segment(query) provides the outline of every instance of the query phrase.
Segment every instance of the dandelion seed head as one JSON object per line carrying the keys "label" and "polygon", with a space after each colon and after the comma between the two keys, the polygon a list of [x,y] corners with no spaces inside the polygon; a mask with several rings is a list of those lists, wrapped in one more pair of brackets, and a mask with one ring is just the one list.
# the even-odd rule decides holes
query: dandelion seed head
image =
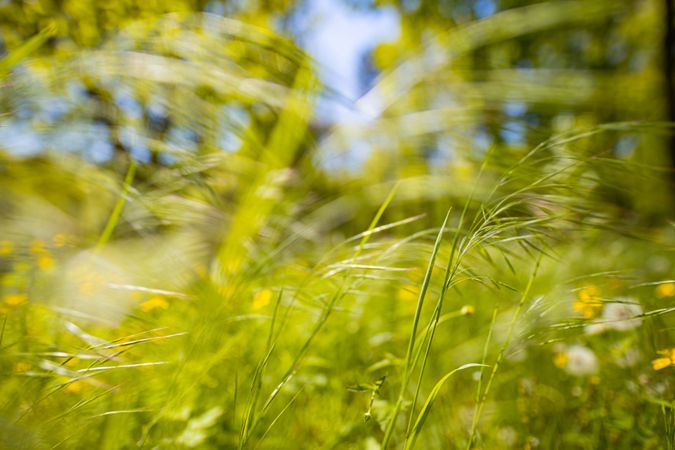
{"label": "dandelion seed head", "polygon": [[602,318],[606,321],[606,325],[614,330],[623,331],[629,330],[637,327],[641,325],[643,319],[636,317],[644,313],[640,305],[636,303],[636,299],[626,298],[617,298],[620,302],[607,304],[604,309]]}
{"label": "dandelion seed head", "polygon": [[588,348],[580,345],[573,345],[568,347],[566,352],[567,356],[567,362],[564,368],[569,374],[576,376],[583,376],[595,374],[598,370],[598,363],[597,358],[594,352]]}

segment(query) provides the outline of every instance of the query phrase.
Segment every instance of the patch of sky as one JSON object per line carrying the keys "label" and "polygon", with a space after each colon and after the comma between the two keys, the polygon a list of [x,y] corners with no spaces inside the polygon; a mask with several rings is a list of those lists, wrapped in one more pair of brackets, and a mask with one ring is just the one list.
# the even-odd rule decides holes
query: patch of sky
{"label": "patch of sky", "polygon": [[43,150],[44,146],[44,137],[40,134],[36,133],[28,121],[9,119],[0,126],[0,147],[18,156],[31,156],[36,154]]}
{"label": "patch of sky", "polygon": [[620,138],[616,143],[614,147],[614,153],[617,158],[623,159],[627,159],[631,157],[634,153],[638,145],[639,140],[636,136],[629,135]]}
{"label": "patch of sky", "polygon": [[224,2],[220,1],[211,1],[206,5],[205,10],[206,12],[217,15],[224,15],[227,11]]}
{"label": "patch of sky", "polygon": [[17,98],[14,103],[12,112],[14,117],[20,121],[28,121],[32,118],[34,113],[35,107],[34,103],[28,99],[24,98]]}
{"label": "patch of sky", "polygon": [[246,6],[245,0],[232,0],[224,1],[213,0],[207,4],[205,8],[205,11],[212,14],[223,16],[233,14],[243,9],[244,6]]}
{"label": "patch of sky", "polygon": [[435,150],[430,155],[428,161],[433,172],[433,168],[440,168],[450,163],[455,158],[455,141],[449,136],[445,136],[441,135],[435,142]]}
{"label": "patch of sky", "polygon": [[524,139],[525,132],[525,128],[522,122],[513,121],[509,121],[504,125],[500,131],[500,136],[506,143],[511,144],[519,144],[523,143]]}
{"label": "patch of sky", "polygon": [[421,4],[421,0],[402,0],[401,3],[402,9],[407,13],[411,13],[415,11],[419,8]]}
{"label": "patch of sky", "polygon": [[369,86],[364,86],[359,76],[363,71],[360,66],[364,63],[364,54],[368,54],[379,43],[398,39],[400,33],[399,14],[393,7],[365,8],[354,8],[339,0],[311,0],[300,5],[288,22],[291,33],[296,36],[301,45],[315,60],[319,66],[319,74],[326,85],[342,98],[342,102],[329,101],[328,105],[320,105],[319,111],[322,115],[318,120],[325,122],[348,120],[354,114],[353,104]]}
{"label": "patch of sky", "polygon": [[504,106],[503,110],[506,115],[510,117],[517,118],[521,117],[527,112],[527,107],[525,103],[519,102],[507,102]]}
{"label": "patch of sky", "polygon": [[360,170],[367,161],[371,153],[371,147],[368,142],[361,140],[357,140],[350,143],[351,144],[345,153],[342,154],[340,159],[341,167],[346,170],[355,171]]}
{"label": "patch of sky", "polygon": [[218,132],[217,144],[222,150],[229,151],[235,151],[239,149],[241,145],[240,130],[244,130],[249,126],[250,120],[250,116],[248,111],[240,105],[234,104],[224,106],[221,111],[219,122],[220,126]]}
{"label": "patch of sky", "polygon": [[86,89],[85,85],[78,80],[72,80],[67,83],[66,88],[66,92],[68,100],[73,101],[80,101],[86,94],[87,89]]}
{"label": "patch of sky", "polygon": [[67,113],[71,111],[72,107],[72,103],[69,102],[68,99],[62,96],[55,96],[53,97],[44,97],[39,99],[37,103],[37,107],[39,111],[37,114],[36,119],[48,125],[54,125]]}
{"label": "patch of sky", "polygon": [[83,124],[75,125],[71,124],[67,126],[58,127],[49,137],[49,145],[48,147],[54,150],[65,151],[83,151],[82,141],[83,129],[87,125]]}
{"label": "patch of sky", "polygon": [[96,139],[92,144],[88,151],[87,155],[90,160],[95,163],[102,163],[108,161],[112,158],[114,151],[112,144],[108,140]]}
{"label": "patch of sky", "polygon": [[161,99],[157,97],[155,97],[150,100],[147,107],[148,115],[151,121],[153,120],[158,121],[166,119],[167,112],[166,107]]}
{"label": "patch of sky", "polygon": [[123,87],[116,90],[114,94],[115,102],[128,118],[132,119],[141,119],[143,112],[143,108],[136,99],[130,89]]}
{"label": "patch of sky", "polygon": [[474,11],[478,18],[484,18],[488,17],[492,15],[496,12],[497,8],[495,2],[492,0],[477,0],[474,5]]}
{"label": "patch of sky", "polygon": [[113,147],[110,141],[110,132],[107,126],[99,123],[95,124],[77,122],[75,123],[67,123],[55,128],[50,133],[37,133],[33,129],[30,134],[40,139],[41,145],[39,150],[50,150],[81,153],[90,160],[94,162],[103,162],[109,160],[113,153]]}
{"label": "patch of sky", "polygon": [[172,127],[168,134],[168,144],[177,148],[183,151],[191,152],[196,151],[197,147],[196,136],[193,130],[188,128],[180,127]]}
{"label": "patch of sky", "polygon": [[152,155],[148,147],[141,145],[139,146],[134,146],[130,147],[130,153],[133,158],[137,161],[145,163],[150,162]]}
{"label": "patch of sky", "polygon": [[234,123],[236,125],[242,127],[248,127],[250,120],[250,116],[248,111],[242,106],[238,104],[232,104],[222,106],[220,118],[221,124],[225,125]]}
{"label": "patch of sky", "polygon": [[473,138],[473,143],[474,153],[477,155],[484,155],[493,143],[494,141],[493,137],[484,127],[479,127],[475,134]]}
{"label": "patch of sky", "polygon": [[178,157],[174,155],[164,152],[160,152],[157,158],[160,163],[165,165],[170,166],[178,162]]}
{"label": "patch of sky", "polygon": [[149,149],[146,137],[139,132],[137,128],[127,125],[120,128],[119,133],[119,141],[127,148],[128,148],[132,156],[137,160],[143,162],[148,162],[151,158],[151,153]]}
{"label": "patch of sky", "polygon": [[224,128],[220,130],[218,138],[217,144],[220,149],[231,152],[239,149],[241,145],[241,139],[237,133],[233,130]]}
{"label": "patch of sky", "polygon": [[92,162],[101,163],[109,160],[113,155],[114,149],[110,141],[110,131],[107,125],[99,124],[94,124],[86,128],[86,133],[82,133],[81,138],[83,141],[84,147],[83,149],[85,154]]}

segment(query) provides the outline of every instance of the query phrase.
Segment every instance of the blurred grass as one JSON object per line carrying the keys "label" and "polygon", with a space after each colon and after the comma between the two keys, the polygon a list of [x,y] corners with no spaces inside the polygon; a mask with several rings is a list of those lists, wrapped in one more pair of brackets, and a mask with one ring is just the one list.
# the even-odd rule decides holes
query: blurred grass
{"label": "blurred grass", "polygon": [[[171,155],[164,163],[137,161],[121,151],[104,164],[56,150],[24,159],[9,152],[1,154],[0,282],[2,286],[0,352],[0,446],[4,448],[458,448],[673,448],[673,322],[675,230],[671,215],[660,215],[619,201],[647,182],[657,187],[665,169],[642,161],[609,158],[605,145],[610,136],[666,134],[671,124],[627,122],[588,126],[547,137],[534,149],[501,146],[433,168],[419,160],[372,155],[370,173],[322,167],[321,158],[338,152],[337,140],[353,144],[382,135],[415,148],[408,134],[450,132],[459,124],[436,110],[418,110],[396,100],[424,88],[424,79],[387,86],[398,73],[435,77],[449,62],[443,59],[433,72],[401,67],[383,78],[365,99],[382,90],[390,107],[355,132],[339,127],[318,143],[313,132],[314,104],[323,93],[311,60],[285,40],[235,20],[174,15],[132,24],[104,49],[68,54],[68,62],[82,67],[92,79],[131,84],[139,96],[161,95],[169,117],[205,136],[195,152],[146,134],[154,155]],[[580,2],[565,2],[512,12],[454,33],[458,52],[479,44],[576,20]],[[216,138],[219,107],[235,101],[261,114],[247,125],[226,117],[242,141],[237,151],[222,151]],[[41,70],[48,58],[41,55],[27,63],[57,86],[71,71]],[[489,97],[500,92],[479,84],[470,91]],[[455,111],[470,115],[481,106],[459,104]],[[583,21],[603,15],[603,1]],[[535,10],[536,23],[519,26]],[[522,94],[539,101],[543,96],[524,89]]]}

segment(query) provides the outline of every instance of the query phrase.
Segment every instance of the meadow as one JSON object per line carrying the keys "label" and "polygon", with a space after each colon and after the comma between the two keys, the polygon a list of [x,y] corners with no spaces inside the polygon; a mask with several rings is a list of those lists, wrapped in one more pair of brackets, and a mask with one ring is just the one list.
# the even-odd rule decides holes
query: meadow
{"label": "meadow", "polygon": [[[58,22],[16,46],[0,63],[4,114],[0,123],[15,139],[1,141],[0,168],[0,448],[13,449],[456,449],[675,449],[674,369],[675,363],[675,229],[671,170],[660,147],[673,130],[668,120],[598,120],[565,112],[564,101],[582,88],[540,90],[527,78],[514,87],[505,71],[470,79],[466,54],[558,24],[585,23],[608,12],[595,5],[580,19],[574,2],[547,2],[502,13],[443,35],[454,59],[441,63],[432,55],[414,55],[382,76],[357,107],[380,107],[353,122],[326,127],[317,118],[317,103],[338,96],[322,83],[313,61],[290,41],[257,23],[207,14],[172,14],[129,22],[99,48],[51,50]],[[557,107],[553,124],[533,128],[525,141],[503,140],[484,145],[473,134],[495,101],[512,102],[515,91],[525,101]],[[29,156],[13,150],[29,141],[19,137],[22,120],[28,120],[44,148]],[[456,96],[436,109],[426,104],[446,90]],[[451,156],[429,152],[431,137],[452,150]],[[613,150],[631,145],[629,155]]]}

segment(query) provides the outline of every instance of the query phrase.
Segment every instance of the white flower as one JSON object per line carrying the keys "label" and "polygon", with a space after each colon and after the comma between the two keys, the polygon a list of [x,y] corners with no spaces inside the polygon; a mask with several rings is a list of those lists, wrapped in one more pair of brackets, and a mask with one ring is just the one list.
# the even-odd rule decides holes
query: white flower
{"label": "white flower", "polygon": [[593,374],[597,372],[598,368],[598,364],[597,359],[593,351],[585,347],[578,345],[574,345],[567,348],[566,352],[567,356],[567,362],[565,366],[565,370],[572,375],[581,376]]}
{"label": "white flower", "polygon": [[609,303],[605,305],[602,317],[608,327],[620,331],[624,331],[635,328],[641,325],[642,319],[636,316],[643,314],[643,310],[636,300],[631,298],[617,298],[618,303]]}

